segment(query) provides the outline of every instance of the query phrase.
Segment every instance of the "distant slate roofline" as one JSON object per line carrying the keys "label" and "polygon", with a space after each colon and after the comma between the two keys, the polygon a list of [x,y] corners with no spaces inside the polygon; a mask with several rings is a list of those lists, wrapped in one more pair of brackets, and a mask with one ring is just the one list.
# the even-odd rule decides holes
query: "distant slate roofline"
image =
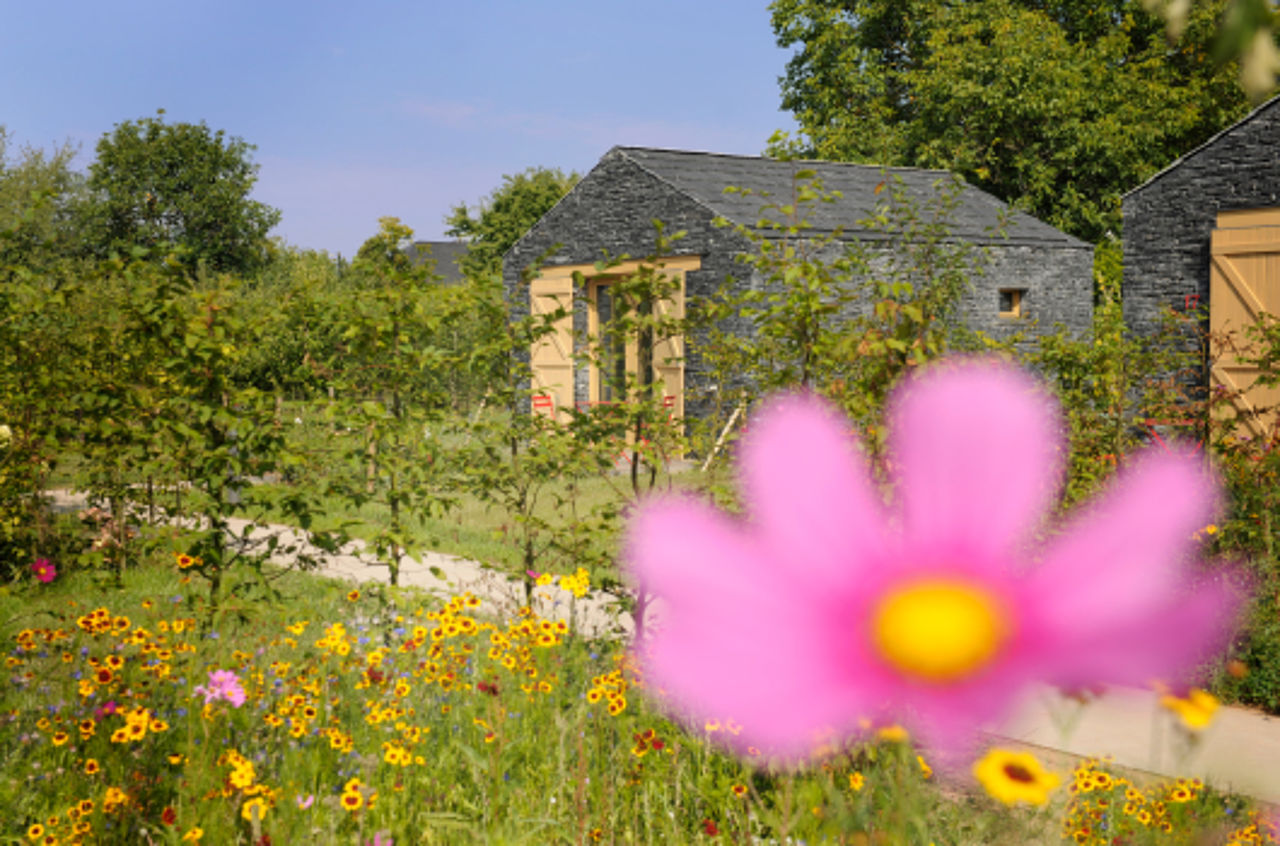
{"label": "distant slate roofline", "polygon": [[1137,186],[1124,193],[1121,198],[1122,200],[1143,191],[1170,172],[1180,167],[1184,162],[1197,156],[1216,145],[1220,140],[1274,108],[1280,107],[1280,94],[1261,104],[1240,120],[1221,130],[1201,144],[1179,157]]}
{"label": "distant slate roofline", "polygon": [[415,265],[422,263],[428,255],[435,261],[435,273],[441,277],[442,284],[454,284],[462,282],[464,278],[459,262],[467,253],[469,247],[467,243],[460,241],[436,241],[416,240],[404,251]]}
{"label": "distant slate roofline", "polygon": [[[768,202],[785,202],[792,192],[795,172],[813,170],[827,191],[839,191],[843,197],[833,204],[819,203],[810,208],[808,233],[817,236],[828,235],[842,227],[844,240],[872,240],[883,236],[857,227],[857,221],[873,214],[886,178],[900,180],[907,196],[926,208],[937,195],[937,185],[954,177],[948,171],[906,167],[894,167],[813,160],[778,160],[764,157],[616,145],[604,158],[617,153],[714,214],[750,228],[759,220],[761,206]],[[982,190],[963,182],[950,221],[950,237],[982,245],[1017,244],[1088,248],[1088,244],[1010,206]],[[723,193],[726,186],[749,189],[754,193]],[[1002,214],[1007,215],[1005,235],[996,232]],[[761,191],[769,192],[771,199],[762,198]]]}

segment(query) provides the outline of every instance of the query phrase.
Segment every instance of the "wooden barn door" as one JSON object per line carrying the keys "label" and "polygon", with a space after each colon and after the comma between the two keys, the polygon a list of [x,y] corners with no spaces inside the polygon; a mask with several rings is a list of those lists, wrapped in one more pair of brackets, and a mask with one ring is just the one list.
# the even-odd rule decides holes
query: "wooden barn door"
{"label": "wooden barn door", "polygon": [[[661,385],[658,389],[665,405],[675,419],[682,419],[684,412],[684,336],[677,335],[658,340],[653,346],[653,366],[655,381]],[[683,271],[668,273],[678,281],[679,287],[673,293],[671,299],[661,300],[655,304],[660,319],[682,320],[685,315],[685,275]]]}
{"label": "wooden barn door", "polygon": [[1225,343],[1215,342],[1211,380],[1213,387],[1221,386],[1239,398],[1235,402],[1243,433],[1255,437],[1262,436],[1271,428],[1280,400],[1280,387],[1265,387],[1255,384],[1259,369],[1243,363],[1233,351],[1236,346],[1244,348],[1248,341],[1244,328],[1259,321],[1262,315],[1280,316],[1280,208],[1220,212],[1211,240],[1210,299],[1210,329],[1215,338],[1230,339]]}
{"label": "wooden barn door", "polygon": [[572,411],[574,400],[573,365],[573,276],[558,274],[532,280],[530,284],[530,299],[531,313],[535,316],[552,314],[562,307],[566,310],[564,316],[553,321],[553,331],[535,342],[530,350],[533,386],[541,392],[533,401],[533,411],[555,417],[557,411]]}

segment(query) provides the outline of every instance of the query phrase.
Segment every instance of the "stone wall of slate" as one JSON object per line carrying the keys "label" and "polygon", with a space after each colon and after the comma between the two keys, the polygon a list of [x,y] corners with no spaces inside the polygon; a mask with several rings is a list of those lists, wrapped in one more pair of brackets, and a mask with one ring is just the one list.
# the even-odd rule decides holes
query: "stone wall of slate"
{"label": "stone wall of slate", "polygon": [[[972,281],[971,291],[961,300],[959,314],[969,328],[1003,340],[1021,331],[1029,344],[1036,336],[1053,333],[1059,326],[1078,336],[1088,335],[1092,327],[1092,276],[1093,250],[1088,244],[1075,247],[996,246],[987,248],[989,259]],[[999,316],[999,293],[1001,289],[1022,290],[1021,317],[1014,319]]]}
{"label": "stone wall of slate", "polygon": [[1135,332],[1149,335],[1157,329],[1162,310],[1185,310],[1188,295],[1197,297],[1201,306],[1209,305],[1210,236],[1220,211],[1280,206],[1280,98],[1276,98],[1148,182],[1125,195],[1122,206],[1124,268],[1123,301],[1126,324]]}
{"label": "stone wall of slate", "polygon": [[[1074,336],[1087,336],[1092,330],[1092,274],[1093,252],[1089,245],[1082,243],[1078,246],[990,246],[985,249],[986,257],[981,259],[975,252],[963,260],[969,269],[969,287],[957,305],[956,316],[971,330],[983,332],[995,339],[1007,340],[1021,333],[1023,347],[1032,347],[1037,337],[1063,329]],[[1000,316],[1000,293],[1002,289],[1018,290],[1022,294],[1020,318]],[[892,271],[888,269],[889,258],[873,247],[865,259],[885,279]],[[836,258],[843,245],[829,245],[822,256],[826,261]],[[848,312],[866,314],[867,310],[855,303]],[[755,276],[752,284],[758,287],[764,283]]]}

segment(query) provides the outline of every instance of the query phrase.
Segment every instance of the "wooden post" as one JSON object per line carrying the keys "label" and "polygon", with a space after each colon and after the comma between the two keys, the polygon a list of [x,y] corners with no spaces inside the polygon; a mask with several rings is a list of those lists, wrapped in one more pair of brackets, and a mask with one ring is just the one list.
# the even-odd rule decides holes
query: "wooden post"
{"label": "wooden post", "polygon": [[745,401],[735,408],[713,447],[712,451],[708,455],[701,468],[701,472],[706,472],[715,456],[721,448],[724,442],[736,421],[744,409],[745,405]]}
{"label": "wooden post", "polygon": [[375,487],[377,471],[377,442],[375,438],[375,427],[372,423],[368,426],[367,433],[368,444],[367,449],[366,493],[372,495],[375,491]]}

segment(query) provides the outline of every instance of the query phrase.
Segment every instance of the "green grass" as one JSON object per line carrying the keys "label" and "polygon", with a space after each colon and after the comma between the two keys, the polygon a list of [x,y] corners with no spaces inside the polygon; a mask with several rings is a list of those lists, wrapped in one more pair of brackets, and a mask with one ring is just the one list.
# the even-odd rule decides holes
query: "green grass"
{"label": "green grass", "polygon": [[[336,428],[315,409],[297,405],[286,410],[286,429],[293,451],[310,458],[286,483],[274,480],[259,486],[259,492],[268,498],[302,490],[315,496],[318,529],[329,530],[343,528],[353,537],[370,539],[390,521],[389,509],[384,502],[372,501],[357,505],[347,497],[325,492],[335,481],[359,489],[363,488],[363,466],[350,460],[351,453],[360,451],[360,434]],[[521,545],[525,526],[518,516],[469,492],[458,480],[459,467],[449,465],[449,450],[462,444],[468,437],[457,430],[460,420],[438,424],[445,454],[435,491],[450,504],[424,516],[421,521],[407,520],[406,530],[416,548],[436,551],[512,569],[522,561]],[[600,509],[626,502],[633,497],[628,472],[590,474],[573,480],[550,477],[538,492],[534,517],[550,524],[565,524],[570,518],[565,502],[572,500],[574,513],[582,520]],[[663,468],[656,478],[655,490],[697,490],[705,487],[710,480],[706,475],[683,465],[673,474]],[[556,561],[551,553],[540,569],[573,569],[572,562]],[[266,512],[267,519],[288,520],[279,510]],[[380,489],[374,499],[380,499],[384,492]]]}

